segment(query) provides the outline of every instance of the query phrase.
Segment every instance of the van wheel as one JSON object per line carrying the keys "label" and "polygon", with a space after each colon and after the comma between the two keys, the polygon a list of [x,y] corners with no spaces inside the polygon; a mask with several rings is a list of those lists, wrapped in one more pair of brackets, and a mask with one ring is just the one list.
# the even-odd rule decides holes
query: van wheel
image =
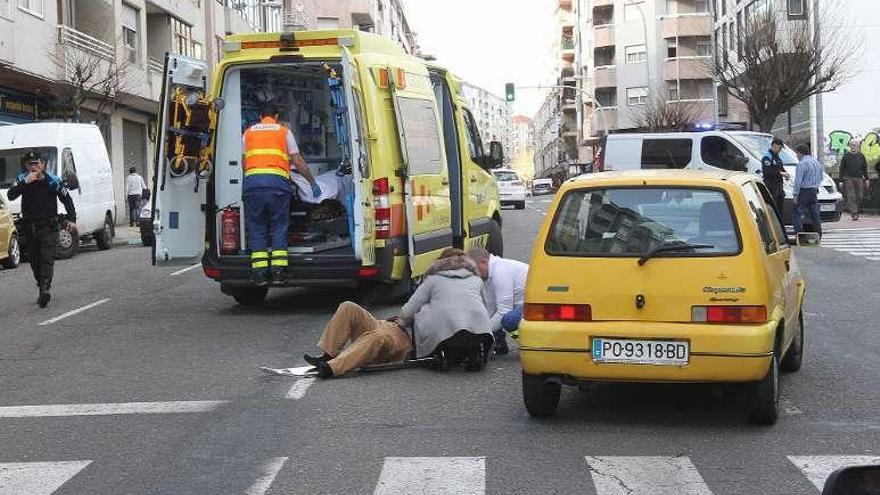
{"label": "van wheel", "polygon": [[6,269],[14,269],[19,265],[21,258],[21,252],[19,242],[17,235],[11,235],[7,252],[7,257],[1,264]]}
{"label": "van wheel", "polygon": [[775,424],[778,418],[779,388],[779,361],[777,357],[774,353],[766,376],[760,381],[752,385],[750,396],[750,406],[749,421],[757,424],[766,425],[771,425]]}
{"label": "van wheel", "polygon": [[781,370],[787,372],[796,372],[801,368],[804,345],[804,330],[803,315],[801,311],[798,317],[798,329],[780,365]]}
{"label": "van wheel", "polygon": [[525,201],[520,201],[522,202],[518,202],[515,206],[516,209],[521,210],[525,209],[525,205],[526,205]]}
{"label": "van wheel", "polygon": [[71,233],[64,229],[60,229],[58,235],[58,243],[56,251],[56,259],[68,259],[73,257],[77,253],[79,245],[79,233],[75,228]]}
{"label": "van wheel", "polygon": [[244,306],[253,306],[261,304],[265,301],[268,292],[268,288],[263,287],[261,288],[257,288],[237,289],[229,293],[235,300],[235,301]]}
{"label": "van wheel", "polygon": [[109,214],[105,219],[103,227],[101,231],[95,234],[96,244],[100,250],[108,250],[112,248],[113,244],[113,227]]}
{"label": "van wheel", "polygon": [[503,257],[503,243],[502,228],[497,219],[493,219],[491,223],[489,237],[487,244],[487,250],[492,254],[499,257]]}
{"label": "van wheel", "polygon": [[522,389],[525,406],[530,416],[534,418],[546,418],[554,416],[558,407],[561,391],[561,385],[558,383],[546,381],[539,376],[526,374],[524,371],[522,374]]}

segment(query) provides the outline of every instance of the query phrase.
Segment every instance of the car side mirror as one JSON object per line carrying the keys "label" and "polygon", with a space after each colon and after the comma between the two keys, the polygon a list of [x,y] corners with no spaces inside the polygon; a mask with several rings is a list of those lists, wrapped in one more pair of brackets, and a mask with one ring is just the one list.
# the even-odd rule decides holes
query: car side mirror
{"label": "car side mirror", "polygon": [[872,466],[852,466],[839,469],[833,472],[827,479],[823,488],[822,495],[871,495],[880,493],[880,465]]}
{"label": "car side mirror", "polygon": [[503,148],[502,144],[498,141],[490,141],[489,163],[491,166],[496,167],[502,164],[504,159],[503,152]]}
{"label": "car side mirror", "polygon": [[80,185],[78,181],[78,177],[74,174],[71,173],[64,176],[63,181],[66,188],[71,191],[80,189]]}

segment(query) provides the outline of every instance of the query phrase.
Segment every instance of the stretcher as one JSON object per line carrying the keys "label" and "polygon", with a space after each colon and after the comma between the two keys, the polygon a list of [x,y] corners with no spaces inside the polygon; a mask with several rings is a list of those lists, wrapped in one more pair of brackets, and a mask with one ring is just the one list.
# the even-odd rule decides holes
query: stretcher
{"label": "stretcher", "polygon": [[[356,372],[376,372],[425,367],[426,368],[439,368],[442,359],[435,355],[417,359],[411,359],[398,363],[391,363],[371,365],[362,367],[356,370]],[[302,366],[304,367],[282,368],[259,367],[260,370],[269,375],[293,377],[318,377],[318,370],[312,366]]]}

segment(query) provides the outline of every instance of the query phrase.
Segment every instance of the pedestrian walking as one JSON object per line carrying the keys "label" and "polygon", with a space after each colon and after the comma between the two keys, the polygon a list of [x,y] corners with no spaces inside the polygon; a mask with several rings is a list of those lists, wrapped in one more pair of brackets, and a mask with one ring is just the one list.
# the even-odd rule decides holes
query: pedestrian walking
{"label": "pedestrian walking", "polygon": [[270,282],[277,285],[285,283],[288,263],[288,230],[292,189],[290,161],[292,161],[297,171],[310,183],[313,195],[319,197],[322,190],[313,177],[308,166],[300,153],[292,132],[278,121],[278,111],[274,106],[266,105],[261,110],[261,121],[246,129],[242,137],[244,171],[243,194],[245,213],[245,224],[248,246],[251,252],[252,277],[257,286],[266,286]]}
{"label": "pedestrian walking", "polygon": [[468,253],[477,265],[478,270],[486,285],[486,301],[495,342],[495,354],[504,355],[510,351],[506,340],[507,334],[516,335],[521,317],[524,300],[524,293],[529,265],[516,260],[507,259],[492,255],[484,248],[479,246],[471,249]]}
{"label": "pedestrian walking", "polygon": [[818,191],[823,179],[823,172],[821,164],[812,156],[809,144],[801,144],[796,147],[796,151],[799,161],[796,170],[793,188],[793,199],[794,203],[793,214],[793,225],[796,233],[803,232],[803,215],[806,214],[810,216],[814,229],[821,237],[822,231],[819,205],[817,199]]}
{"label": "pedestrian walking", "polygon": [[855,142],[851,142],[841,161],[840,168],[839,179],[843,186],[847,208],[851,215],[852,220],[859,220],[860,207],[864,197],[865,190],[868,186],[867,162],[865,157],[859,150],[859,143]]}
{"label": "pedestrian walking", "polygon": [[143,193],[147,188],[145,181],[136,171],[136,167],[130,167],[128,175],[125,180],[125,192],[128,202],[130,228],[137,225],[141,208],[141,200]]}
{"label": "pedestrian walking", "polygon": [[783,184],[785,179],[789,179],[790,175],[785,169],[782,161],[779,155],[784,146],[784,142],[778,138],[774,138],[769,148],[762,158],[762,175],[764,183],[771,195],[777,215],[782,222],[785,196]]}
{"label": "pedestrian walking", "polygon": [[[54,272],[54,263],[58,239],[59,223],[70,232],[75,231],[76,213],[73,201],[65,184],[56,176],[46,171],[46,165],[44,159],[34,151],[25,155],[26,170],[16,177],[14,185],[8,190],[7,195],[10,200],[14,200],[21,196],[22,226],[24,233],[28,256],[39,293],[37,302],[41,308],[46,308],[51,298],[50,290]],[[62,221],[58,214],[57,204],[60,200],[65,209],[67,217]]]}

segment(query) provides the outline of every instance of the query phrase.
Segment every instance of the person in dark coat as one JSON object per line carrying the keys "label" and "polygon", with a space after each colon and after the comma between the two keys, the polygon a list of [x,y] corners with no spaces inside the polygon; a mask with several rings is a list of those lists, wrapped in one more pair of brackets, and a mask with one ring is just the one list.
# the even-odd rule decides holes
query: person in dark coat
{"label": "person in dark coat", "polygon": [[785,143],[780,139],[774,138],[770,147],[762,158],[762,170],[763,182],[768,189],[773,199],[777,215],[781,220],[783,213],[785,196],[783,184],[785,179],[790,178],[790,174],[785,169],[779,154]]}
{"label": "person in dark coat", "polygon": [[842,184],[844,189],[847,208],[851,215],[852,220],[859,220],[860,207],[864,197],[864,192],[868,185],[867,162],[865,156],[861,153],[857,142],[851,142],[848,150],[841,160],[839,179]]}

